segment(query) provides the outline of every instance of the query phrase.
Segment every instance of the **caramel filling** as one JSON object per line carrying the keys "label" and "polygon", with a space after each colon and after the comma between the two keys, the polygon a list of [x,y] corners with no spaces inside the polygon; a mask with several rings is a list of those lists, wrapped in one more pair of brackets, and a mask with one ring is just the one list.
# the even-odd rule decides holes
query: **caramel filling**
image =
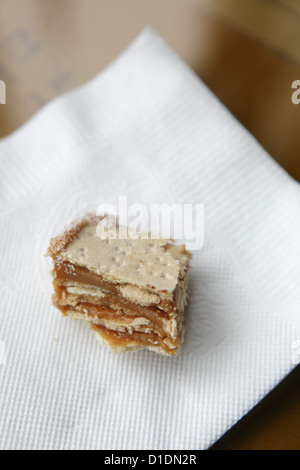
{"label": "caramel filling", "polygon": [[125,329],[142,329],[155,331],[160,337],[170,337],[170,334],[165,330],[164,325],[150,320],[145,316],[146,322],[141,321],[137,322],[141,317],[125,314],[123,312],[119,312],[111,308],[102,302],[97,305],[94,305],[86,302],[78,303],[75,307],[68,305],[62,305],[58,300],[56,296],[54,296],[53,302],[56,307],[60,309],[63,314],[67,315],[71,312],[76,311],[81,318],[100,325],[106,322],[110,322],[113,326]]}
{"label": "caramel filling", "polygon": [[[86,268],[75,265],[68,262],[55,263],[53,274],[54,293],[53,303],[65,315],[86,320],[90,326],[94,330],[108,343],[114,348],[127,348],[148,347],[161,349],[169,355],[175,354],[181,341],[183,325],[176,305],[176,301],[162,301],[157,305],[143,306],[123,298],[118,288],[118,284],[105,280],[101,276],[91,272]],[[72,282],[83,286],[91,286],[101,289],[101,298],[83,293],[72,294],[68,290],[68,286]],[[176,290],[172,298],[177,300],[178,294]]]}
{"label": "caramel filling", "polygon": [[91,328],[95,331],[105,340],[113,347],[125,348],[129,346],[130,348],[130,344],[147,347],[159,347],[163,349],[168,355],[174,355],[180,343],[181,337],[171,342],[170,339],[167,345],[165,340],[159,336],[154,333],[143,333],[134,331],[132,334],[120,332],[113,331],[101,326],[92,323]]}
{"label": "caramel filling", "polygon": [[[56,280],[63,284],[64,281],[74,281],[78,283],[90,285],[104,289],[111,294],[115,294],[118,298],[122,300],[123,305],[128,304],[126,305],[139,313],[142,313],[140,309],[151,308],[155,309],[161,312],[165,312],[169,317],[174,311],[176,306],[174,298],[170,301],[166,300],[161,300],[157,306],[145,306],[133,303],[122,297],[118,288],[120,284],[104,280],[102,276],[91,272],[87,268],[72,264],[68,262],[63,262],[61,263],[55,263],[53,275]],[[135,306],[140,310],[135,310]]]}

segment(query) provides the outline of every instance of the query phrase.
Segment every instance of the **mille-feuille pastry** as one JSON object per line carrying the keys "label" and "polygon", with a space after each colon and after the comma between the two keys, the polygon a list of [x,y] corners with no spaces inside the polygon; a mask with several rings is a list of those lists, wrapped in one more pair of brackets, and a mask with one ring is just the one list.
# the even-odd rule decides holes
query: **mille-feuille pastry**
{"label": "mille-feuille pastry", "polygon": [[52,273],[54,288],[53,303],[63,314],[72,318],[84,320],[96,334],[98,339],[112,348],[116,352],[146,348],[160,354],[172,356],[176,354],[183,339],[185,326],[185,307],[187,303],[187,291],[190,254],[186,251],[184,246],[178,247],[170,240],[159,238],[142,238],[139,233],[118,225],[114,234],[115,238],[110,237],[110,230],[103,224],[105,217],[88,215],[72,225],[61,234],[51,240],[48,253],[53,258],[54,266]]}

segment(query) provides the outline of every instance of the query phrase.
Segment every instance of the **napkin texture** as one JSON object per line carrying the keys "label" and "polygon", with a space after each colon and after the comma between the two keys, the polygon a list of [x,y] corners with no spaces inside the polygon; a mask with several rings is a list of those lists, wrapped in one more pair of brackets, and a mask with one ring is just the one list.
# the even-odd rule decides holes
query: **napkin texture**
{"label": "napkin texture", "polygon": [[[16,132],[0,142],[0,256],[1,260],[0,283],[0,339],[7,360],[0,367],[0,448],[5,449],[206,449],[253,407],[299,363],[300,315],[300,194],[299,185],[291,179],[154,31],[147,28],[122,55],[92,81],[52,101]],[[44,256],[50,238],[62,230],[66,223],[103,202],[117,203],[119,195],[128,195],[128,202],[204,203],[205,207],[205,240],[203,250],[193,252],[185,345],[180,355],[174,358],[161,357],[148,351],[117,355],[99,344],[84,324],[63,317],[51,304],[50,260]]]}

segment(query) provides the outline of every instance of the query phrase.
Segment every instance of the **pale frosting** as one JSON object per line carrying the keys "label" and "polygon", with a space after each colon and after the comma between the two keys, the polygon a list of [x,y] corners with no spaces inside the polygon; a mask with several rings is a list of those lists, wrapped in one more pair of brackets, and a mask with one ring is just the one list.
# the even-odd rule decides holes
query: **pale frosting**
{"label": "pale frosting", "polygon": [[[153,293],[162,291],[173,292],[176,286],[179,274],[188,263],[188,257],[180,248],[171,245],[169,240],[161,239],[112,239],[101,239],[97,234],[97,224],[85,226],[60,254],[61,260],[84,267],[110,281],[120,283],[131,284],[141,289],[151,290]],[[137,291],[131,291],[131,295],[137,300]]]}

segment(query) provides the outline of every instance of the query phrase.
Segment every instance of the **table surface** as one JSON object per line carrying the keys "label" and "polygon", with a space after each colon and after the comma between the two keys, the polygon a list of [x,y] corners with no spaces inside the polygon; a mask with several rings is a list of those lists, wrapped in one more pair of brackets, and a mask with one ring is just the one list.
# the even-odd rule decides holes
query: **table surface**
{"label": "table surface", "polygon": [[[10,134],[41,108],[50,99],[92,78],[115,58],[145,26],[152,25],[193,69],[229,109],[249,130],[265,148],[296,180],[300,182],[300,106],[292,103],[292,83],[300,78],[300,8],[298,0],[211,0],[66,0],[58,2],[33,0],[0,0],[0,79],[6,83],[6,105],[0,105],[0,137]],[[255,408],[214,445],[212,449],[300,449],[300,368],[298,367]]]}

